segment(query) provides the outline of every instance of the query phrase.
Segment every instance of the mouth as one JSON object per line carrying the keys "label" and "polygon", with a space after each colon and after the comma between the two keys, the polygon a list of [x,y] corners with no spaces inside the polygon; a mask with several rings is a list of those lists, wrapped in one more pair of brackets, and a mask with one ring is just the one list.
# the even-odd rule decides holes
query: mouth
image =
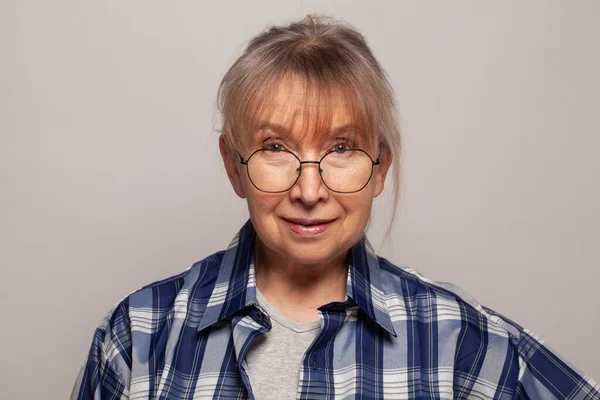
{"label": "mouth", "polygon": [[294,218],[282,218],[286,223],[291,231],[300,236],[307,237],[315,236],[320,234],[326,231],[329,226],[336,220],[334,219],[316,219]]}

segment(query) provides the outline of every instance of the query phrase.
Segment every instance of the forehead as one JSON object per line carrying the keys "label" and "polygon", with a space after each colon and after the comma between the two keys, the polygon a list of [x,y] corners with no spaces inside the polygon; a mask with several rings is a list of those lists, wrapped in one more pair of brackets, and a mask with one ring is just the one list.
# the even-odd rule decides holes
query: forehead
{"label": "forehead", "polygon": [[267,90],[263,91],[261,96],[254,101],[253,114],[249,116],[248,136],[251,140],[266,130],[282,135],[291,136],[295,141],[317,142],[332,133],[343,133],[347,135],[365,135],[365,129],[354,104],[349,96],[341,90],[331,87],[322,87],[310,84],[304,80],[299,79],[287,78]]}
{"label": "forehead", "polygon": [[314,84],[312,85],[306,81],[298,78],[287,78],[282,80],[267,91],[268,95],[263,99],[266,113],[274,111],[287,113],[297,111],[300,107],[313,114],[319,112],[327,111],[331,110],[332,114],[343,114],[349,108],[343,92],[329,87],[320,87]]}

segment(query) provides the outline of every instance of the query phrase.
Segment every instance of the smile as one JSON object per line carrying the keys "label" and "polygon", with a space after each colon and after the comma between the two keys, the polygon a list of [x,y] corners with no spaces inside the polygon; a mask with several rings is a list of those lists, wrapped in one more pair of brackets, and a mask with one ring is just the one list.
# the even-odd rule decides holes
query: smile
{"label": "smile", "polygon": [[335,220],[319,220],[297,219],[288,219],[282,218],[286,223],[292,232],[300,236],[307,237],[315,236],[320,234],[326,231],[327,229]]}

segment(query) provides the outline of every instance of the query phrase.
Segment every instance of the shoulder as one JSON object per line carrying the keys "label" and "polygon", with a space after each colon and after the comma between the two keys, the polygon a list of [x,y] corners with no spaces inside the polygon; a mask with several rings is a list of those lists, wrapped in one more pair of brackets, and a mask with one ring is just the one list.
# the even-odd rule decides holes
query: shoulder
{"label": "shoulder", "polygon": [[[113,305],[95,331],[92,346],[93,352],[110,362],[114,358],[127,361],[130,357],[132,345],[132,335],[135,331],[141,334],[151,335],[160,331],[166,326],[170,326],[174,319],[187,313],[191,295],[201,304],[205,305],[212,292],[216,281],[224,251],[219,251],[195,263],[183,272],[146,285],[132,292]],[[131,364],[130,360],[124,364]]]}
{"label": "shoulder", "polygon": [[137,349],[137,354],[153,354],[155,349],[151,347],[158,342],[150,339],[172,328],[174,321],[187,315],[189,300],[192,293],[200,305],[205,304],[204,298],[208,299],[217,280],[218,273],[224,251],[219,251],[195,263],[191,267],[179,274],[148,284],[126,296],[112,307],[95,331],[86,361],[80,371],[71,398],[96,398],[97,393],[101,392],[103,397],[120,398],[127,395],[132,377],[132,372],[136,363],[146,364],[150,361],[134,357],[133,348]]}
{"label": "shoulder", "polygon": [[[379,262],[383,290],[386,296],[391,299],[400,296],[404,298],[412,299],[418,303],[425,300],[429,303],[437,306],[437,315],[443,318],[455,318],[463,320],[467,323],[472,322],[481,327],[481,320],[485,321],[487,329],[491,330],[495,333],[516,341],[524,330],[522,326],[501,314],[481,304],[465,290],[451,283],[445,282],[440,282],[427,278],[411,268],[395,265],[383,257],[377,257]],[[420,311],[433,311],[430,309],[424,309]]]}
{"label": "shoulder", "polygon": [[437,341],[436,347],[443,358],[440,362],[449,367],[457,374],[474,375],[492,382],[509,377],[514,387],[519,368],[519,360],[524,359],[519,351],[522,341],[526,336],[523,327],[500,314],[482,305],[466,291],[450,283],[434,281],[409,268],[396,266],[384,258],[379,257],[381,279],[385,298],[392,321],[397,321],[421,336],[418,340]]}
{"label": "shoulder", "polygon": [[100,324],[99,329],[109,329],[124,321],[129,327],[138,325],[142,329],[146,323],[150,329],[149,320],[153,324],[165,317],[176,307],[180,300],[186,300],[186,304],[180,304],[185,307],[191,294],[200,299],[210,297],[219,272],[219,267],[226,251],[222,250],[196,262],[181,273],[150,283],[129,293],[113,306]]}
{"label": "shoulder", "polygon": [[[154,294],[159,295],[164,299],[159,303],[155,304],[155,307],[161,308],[170,304],[181,292],[189,292],[198,288],[202,291],[207,291],[209,296],[212,289],[211,283],[215,282],[219,272],[219,268],[225,252],[224,250],[212,254],[202,260],[198,261],[181,273],[150,283],[131,293],[125,298],[129,300],[130,305],[151,306],[150,304],[146,304],[149,300],[148,296]],[[200,293],[201,298],[203,293]]]}
{"label": "shoulder", "polygon": [[[486,329],[496,334],[510,339],[516,342],[524,330],[522,326],[503,315],[481,304],[465,290],[449,282],[439,282],[429,278],[410,268],[396,265],[385,258],[378,256],[381,278],[384,294],[391,302],[401,297],[409,304],[415,304],[415,312],[421,313],[434,312],[433,305],[438,319],[457,319],[468,325],[473,324],[480,328],[484,324]],[[426,308],[416,306],[424,302],[430,305]]]}
{"label": "shoulder", "polygon": [[[450,283],[434,281],[409,268],[396,266],[382,257],[378,257],[383,292],[392,321],[404,321],[407,325],[418,324],[417,331],[435,331],[439,340],[436,345],[437,349],[450,349],[451,358],[448,363],[452,368],[455,379],[454,385],[462,395],[476,390],[493,398],[503,398],[509,394],[521,398],[580,398],[600,399],[600,386],[576,367],[563,358],[537,335],[505,316],[481,304],[464,290]],[[441,350],[438,356],[445,352]]]}

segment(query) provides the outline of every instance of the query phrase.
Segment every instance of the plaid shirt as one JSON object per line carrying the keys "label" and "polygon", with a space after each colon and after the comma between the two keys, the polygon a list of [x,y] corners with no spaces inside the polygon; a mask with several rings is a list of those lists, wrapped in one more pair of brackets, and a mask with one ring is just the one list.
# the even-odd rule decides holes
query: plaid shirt
{"label": "plaid shirt", "polygon": [[[375,254],[364,236],[350,251],[346,301],[326,304],[319,308],[322,324],[320,333],[305,354],[299,374],[298,399],[578,399],[600,399],[600,386],[558,356],[533,333],[476,302],[466,293],[451,285],[434,282],[407,268],[400,268]],[[247,373],[245,356],[254,339],[269,332],[271,325],[269,317],[257,304],[254,265],[254,228],[249,220],[226,250],[211,255],[179,275],[151,284],[129,295],[114,308],[95,332],[87,360],[80,372],[71,399],[186,399],[209,398],[241,399],[254,397]]]}

